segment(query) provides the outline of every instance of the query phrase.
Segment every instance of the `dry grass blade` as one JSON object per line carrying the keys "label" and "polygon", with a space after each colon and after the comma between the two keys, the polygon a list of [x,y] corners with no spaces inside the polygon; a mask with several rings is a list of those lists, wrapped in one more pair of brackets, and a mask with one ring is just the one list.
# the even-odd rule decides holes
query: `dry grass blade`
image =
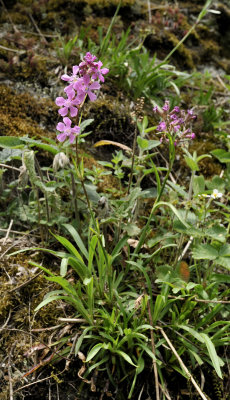
{"label": "dry grass blade", "polygon": [[96,142],[93,147],[98,147],[106,145],[113,145],[119,147],[123,150],[130,152],[132,152],[132,149],[129,147],[125,145],[118,142],[107,140],[102,140],[97,142]]}
{"label": "dry grass blade", "polygon": [[161,327],[158,326],[155,328],[159,329],[169,346],[176,357],[183,370],[184,370],[188,377],[191,381],[197,391],[203,400],[208,400],[195,380],[185,365],[177,352],[175,348],[168,337],[164,331]]}

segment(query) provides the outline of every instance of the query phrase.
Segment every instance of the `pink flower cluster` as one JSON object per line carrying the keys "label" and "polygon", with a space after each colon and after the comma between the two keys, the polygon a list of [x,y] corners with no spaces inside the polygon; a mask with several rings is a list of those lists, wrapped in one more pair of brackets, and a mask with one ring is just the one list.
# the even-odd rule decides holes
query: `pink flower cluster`
{"label": "pink flower cluster", "polygon": [[195,138],[195,133],[191,131],[190,127],[192,120],[196,119],[196,114],[195,116],[192,109],[186,112],[178,107],[180,106],[175,106],[170,113],[170,105],[168,100],[166,100],[161,113],[157,106],[153,108],[153,111],[161,115],[161,121],[157,127],[157,131],[162,134],[161,138],[161,142],[165,141],[168,142],[167,134],[170,134],[171,137],[173,137],[175,146],[182,141]]}
{"label": "pink flower cluster", "polygon": [[95,91],[99,90],[101,85],[100,85],[99,81],[104,82],[104,75],[110,71],[106,68],[102,68],[103,65],[101,61],[96,62],[96,57],[89,52],[87,52],[82,61],[78,66],[73,66],[71,75],[65,74],[61,76],[61,79],[67,82],[68,86],[64,90],[66,97],[57,97],[55,102],[60,108],[58,112],[63,118],[63,122],[59,122],[56,127],[57,130],[61,132],[56,138],[62,143],[67,137],[72,144],[75,138],[80,132],[80,127],[76,125],[71,129],[72,121],[68,116],[68,112],[72,118],[77,116],[80,108],[88,95],[91,101],[95,101],[97,97]]}

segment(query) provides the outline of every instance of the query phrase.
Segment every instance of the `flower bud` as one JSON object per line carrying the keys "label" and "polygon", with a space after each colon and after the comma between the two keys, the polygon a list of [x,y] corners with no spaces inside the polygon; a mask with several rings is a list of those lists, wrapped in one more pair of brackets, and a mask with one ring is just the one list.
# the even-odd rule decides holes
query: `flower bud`
{"label": "flower bud", "polygon": [[53,169],[55,173],[60,169],[66,168],[64,167],[69,164],[70,164],[69,158],[64,154],[66,153],[60,152],[55,155],[53,162]]}

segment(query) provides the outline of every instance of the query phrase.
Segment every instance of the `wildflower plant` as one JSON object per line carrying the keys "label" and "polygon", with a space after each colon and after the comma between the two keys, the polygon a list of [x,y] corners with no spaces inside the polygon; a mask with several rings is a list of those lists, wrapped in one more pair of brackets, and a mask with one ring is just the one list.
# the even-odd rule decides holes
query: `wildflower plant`
{"label": "wildflower plant", "polygon": [[[78,115],[86,100],[87,96],[89,97],[90,101],[94,101],[98,98],[95,92],[99,90],[101,86],[99,82],[104,82],[104,76],[110,71],[106,68],[102,68],[103,65],[101,61],[96,62],[96,57],[89,52],[84,57],[82,62],[78,65],[72,67],[72,74],[70,75],[65,74],[60,77],[63,81],[67,82],[67,86],[64,90],[66,97],[57,97],[56,102],[57,106],[61,107],[58,112],[63,117],[63,122],[59,122],[57,126],[57,130],[63,132],[56,137],[61,143],[68,138],[71,144],[73,143],[75,139],[80,133],[80,127],[78,124],[80,119]],[[71,120],[67,116],[69,112],[71,118],[78,117],[76,123],[72,129],[71,126]]]}
{"label": "wildflower plant", "polygon": [[[164,370],[171,369],[190,380],[203,400],[207,398],[186,366],[185,361],[191,368],[197,365],[211,364],[219,378],[223,378],[222,369],[227,358],[218,348],[229,345],[229,312],[227,308],[229,292],[226,282],[230,282],[228,273],[222,273],[230,270],[229,221],[230,210],[223,195],[226,183],[225,178],[215,177],[211,183],[200,174],[199,163],[206,155],[189,154],[189,145],[195,138],[193,123],[196,118],[192,108],[186,111],[177,105],[171,106],[167,99],[162,107],[156,106],[153,110],[153,117],[158,120],[156,125],[150,127],[147,116],[136,115],[134,119],[134,141],[132,149],[120,143],[105,141],[101,144],[113,144],[124,150],[125,154],[120,150],[107,165],[119,180],[119,199],[104,193],[99,202],[103,210],[99,217],[91,205],[85,180],[86,170],[79,156],[79,145],[83,137],[82,111],[86,101],[95,101],[105,76],[110,71],[88,51],[79,64],[73,66],[71,74],[64,74],[61,78],[66,84],[63,97],[57,97],[56,101],[62,121],[57,124],[59,146],[55,147],[53,168],[55,173],[66,166],[65,177],[72,185],[77,223],[62,225],[64,234],[52,234],[64,251],[36,248],[57,258],[60,262],[60,271],[31,262],[30,264],[44,270],[47,280],[59,285],[62,289],[49,292],[37,307],[37,311],[52,301],[62,301],[71,305],[72,318],[68,321],[81,325],[73,328],[73,337],[64,339],[58,336],[54,344],[56,353],[53,360],[65,357],[67,364],[76,356],[83,361],[84,366],[77,372],[81,381],[94,385],[93,373],[107,374],[110,384],[117,388],[124,379],[131,379],[123,398],[129,399],[142,397],[136,389],[139,375],[151,365],[154,372],[154,396],[159,400],[161,390],[164,398],[170,398],[164,376]],[[189,188],[174,179],[174,162],[181,149],[185,156],[185,160],[192,173]],[[78,207],[79,183],[81,184],[81,198],[90,216],[87,221],[87,235],[82,234]],[[152,186],[145,190],[142,185],[143,179],[148,176]],[[150,204],[147,211],[141,208],[146,198]],[[95,172],[96,176],[93,180],[100,180],[101,170]],[[107,51],[108,43],[104,42],[101,52]],[[162,148],[165,154],[161,158]]]}

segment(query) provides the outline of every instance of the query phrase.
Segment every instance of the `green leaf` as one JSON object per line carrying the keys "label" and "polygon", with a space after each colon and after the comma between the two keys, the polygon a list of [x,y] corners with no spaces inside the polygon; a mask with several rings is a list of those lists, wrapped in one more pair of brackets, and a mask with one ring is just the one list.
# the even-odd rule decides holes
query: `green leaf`
{"label": "green leaf", "polygon": [[154,361],[157,361],[155,356],[151,350],[144,344],[143,343],[139,343],[138,346],[144,350]]}
{"label": "green leaf", "polygon": [[60,271],[60,275],[63,277],[66,275],[68,263],[68,258],[63,258],[61,262]]}
{"label": "green leaf", "polygon": [[188,167],[193,171],[199,171],[198,163],[194,160],[192,158],[184,156],[186,157],[184,157],[186,164],[187,162]]}
{"label": "green leaf", "polygon": [[49,303],[53,301],[58,300],[64,299],[66,301],[71,298],[67,297],[69,296],[62,295],[64,296],[58,295],[54,296],[51,296],[46,298],[36,307],[34,311],[36,312],[37,311]]}
{"label": "green leaf", "polygon": [[78,259],[74,257],[68,257],[68,262],[71,267],[75,270],[81,279],[83,281],[85,278],[90,276],[90,272],[86,265],[83,263]]}
{"label": "green leaf", "polygon": [[187,331],[188,332],[196,339],[202,343],[204,343],[204,340],[200,333],[198,332],[194,329],[186,325],[178,325],[178,327],[182,329]]}
{"label": "green leaf", "polygon": [[132,237],[132,236],[136,236],[140,233],[140,229],[136,224],[132,223],[129,223],[125,225],[122,225],[122,229],[123,227],[124,231],[126,231],[128,235]]}
{"label": "green leaf", "polygon": [[158,140],[148,140],[148,146],[147,150],[150,150],[160,145],[162,143]]}
{"label": "green leaf", "polygon": [[159,318],[160,313],[165,304],[165,296],[159,295],[158,295],[156,299],[154,307],[153,320],[153,324],[155,324]]}
{"label": "green leaf", "polygon": [[220,248],[219,253],[219,255],[222,256],[226,257],[230,257],[230,244],[225,244]]}
{"label": "green leaf", "polygon": [[186,221],[182,218],[180,211],[179,213],[178,211],[171,203],[167,202],[160,201],[159,204],[158,202],[154,208],[156,208],[162,205],[165,205],[169,207],[180,221],[184,225],[188,228],[189,228],[189,226]]}
{"label": "green leaf", "polygon": [[93,329],[92,328],[90,325],[89,327],[85,328],[83,332],[78,339],[76,343],[75,350],[75,356],[77,355],[81,347],[83,341],[89,330]]}
{"label": "green leaf", "polygon": [[88,362],[93,358],[94,358],[97,353],[103,348],[105,348],[105,344],[103,343],[99,343],[95,345],[90,351],[87,356],[86,361],[87,362]]}
{"label": "green leaf", "polygon": [[229,270],[230,270],[230,257],[219,257],[214,261],[215,265],[218,265],[223,267]]}
{"label": "green leaf", "polygon": [[230,275],[225,274],[221,274],[215,273],[217,274],[213,274],[210,276],[210,280],[215,282],[216,283],[230,283]]}
{"label": "green leaf", "polygon": [[1,163],[5,163],[11,161],[12,159],[16,159],[21,160],[22,152],[22,150],[21,149],[5,148],[1,151],[0,152],[0,161]]}
{"label": "green leaf", "polygon": [[53,235],[67,250],[74,256],[82,262],[83,262],[83,260],[81,256],[75,247],[69,241],[69,240],[61,236],[53,234]]}
{"label": "green leaf", "polygon": [[193,180],[193,191],[195,196],[198,196],[196,195],[200,194],[204,193],[205,189],[205,180],[203,175],[199,175],[201,176],[195,176]]}
{"label": "green leaf", "polygon": [[147,150],[149,145],[149,141],[146,139],[144,139],[140,136],[138,136],[137,139],[137,143],[139,147],[143,150]]}
{"label": "green leaf", "polygon": [[89,250],[88,263],[88,267],[89,273],[92,273],[93,265],[93,259],[95,255],[95,250],[98,240],[98,236],[94,235],[93,235],[90,241],[89,246]]}
{"label": "green leaf", "polygon": [[202,259],[215,260],[218,256],[218,252],[212,245],[208,244],[200,244],[194,247],[192,252],[194,260],[195,259]]}
{"label": "green leaf", "polygon": [[221,226],[218,224],[217,224],[208,229],[204,232],[206,237],[207,236],[210,237],[220,242],[225,242],[227,234],[227,229],[222,226]]}
{"label": "green leaf", "polygon": [[219,358],[216,352],[214,345],[208,335],[204,333],[201,333],[202,338],[203,338],[207,348],[210,358],[212,362],[213,367],[214,367],[217,374],[221,379],[223,379],[221,371],[220,366]]}
{"label": "green leaf", "polygon": [[134,364],[130,356],[125,353],[125,352],[119,350],[115,350],[117,351],[113,352],[119,355],[123,358],[124,358],[125,362],[126,360],[127,362],[135,367],[136,367],[138,366]]}
{"label": "green leaf", "polygon": [[[42,266],[41,265],[31,261],[29,261],[28,264],[31,265],[32,265],[41,269],[45,272],[46,272],[46,274],[53,277],[54,275],[53,273],[46,268]],[[13,256],[13,253],[12,254]]]}
{"label": "green leaf", "polygon": [[128,236],[126,235],[123,237],[122,237],[113,250],[111,255],[113,259],[114,260],[120,253],[120,252],[127,242],[128,238]]}
{"label": "green leaf", "polygon": [[5,148],[15,148],[24,147],[24,145],[23,141],[16,137],[10,136],[0,136],[0,147]]}
{"label": "green leaf", "polygon": [[217,149],[212,151],[211,150],[211,154],[215,156],[221,163],[229,163],[230,161],[230,152],[226,152],[225,150],[221,149]]}
{"label": "green leaf", "polygon": [[63,228],[64,226],[69,232],[72,236],[79,248],[83,254],[86,258],[88,260],[89,255],[87,250],[80,236],[74,227],[70,224],[63,224]]}
{"label": "green leaf", "polygon": [[23,142],[28,144],[31,148],[35,146],[36,147],[41,148],[41,149],[50,153],[54,155],[55,155],[60,151],[58,146],[54,143],[53,145],[44,143],[43,142],[39,140],[26,137],[22,137],[21,139]]}

